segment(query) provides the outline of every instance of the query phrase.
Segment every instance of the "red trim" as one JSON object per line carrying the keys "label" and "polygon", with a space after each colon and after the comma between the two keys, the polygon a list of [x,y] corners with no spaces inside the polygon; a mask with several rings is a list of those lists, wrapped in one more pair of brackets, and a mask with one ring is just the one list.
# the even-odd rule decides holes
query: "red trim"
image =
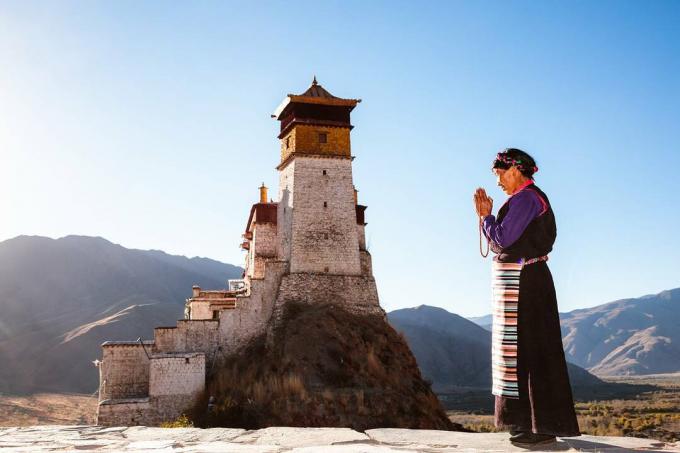
{"label": "red trim", "polygon": [[511,196],[516,194],[520,192],[522,190],[530,185],[534,184],[534,181],[530,179],[527,180],[511,194]]}
{"label": "red trim", "polygon": [[537,197],[542,205],[542,210],[540,214],[539,212],[539,216],[544,214],[548,210],[548,206],[547,203],[541,195],[535,190],[531,188],[528,190],[531,190]]}

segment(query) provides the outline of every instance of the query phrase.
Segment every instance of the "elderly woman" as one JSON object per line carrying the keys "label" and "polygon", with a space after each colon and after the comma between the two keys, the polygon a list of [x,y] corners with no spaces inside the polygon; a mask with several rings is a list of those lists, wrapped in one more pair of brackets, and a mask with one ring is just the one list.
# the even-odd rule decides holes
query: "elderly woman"
{"label": "elderly woman", "polygon": [[509,148],[498,154],[492,165],[498,184],[509,197],[494,217],[492,213],[493,201],[481,187],[475,192],[474,201],[482,230],[495,254],[493,261],[493,291],[494,297],[492,343],[492,393],[495,397],[495,423],[497,427],[510,428],[511,442],[522,445],[537,445],[555,442],[555,436],[580,436],[561,338],[558,310],[554,285],[547,261],[556,237],[555,218],[548,198],[534,183],[533,176],[538,169],[533,158],[519,149]]}

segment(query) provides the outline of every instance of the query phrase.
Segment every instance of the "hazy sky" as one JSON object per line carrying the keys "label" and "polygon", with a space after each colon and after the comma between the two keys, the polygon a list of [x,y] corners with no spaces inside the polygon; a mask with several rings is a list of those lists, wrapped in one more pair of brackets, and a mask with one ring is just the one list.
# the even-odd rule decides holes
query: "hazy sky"
{"label": "hazy sky", "polygon": [[57,237],[72,234],[100,236],[129,248],[156,249],[189,256],[204,256],[241,265],[244,255],[238,248],[251,203],[256,203],[261,182],[276,190],[279,153],[277,122],[268,117],[287,93],[304,92],[314,75],[334,95],[364,99],[353,113],[354,176],[361,203],[367,204],[367,235],[382,304],[388,310],[427,303],[467,316],[490,312],[490,261],[479,256],[477,221],[471,204],[475,187],[485,186],[499,207],[505,196],[497,187],[489,166],[497,150],[512,145],[535,155],[540,169],[535,180],[551,199],[558,223],[558,238],[550,260],[561,312],[680,286],[679,194],[680,190],[680,2],[471,1],[467,2],[264,2],[0,1],[0,241],[23,234]]}

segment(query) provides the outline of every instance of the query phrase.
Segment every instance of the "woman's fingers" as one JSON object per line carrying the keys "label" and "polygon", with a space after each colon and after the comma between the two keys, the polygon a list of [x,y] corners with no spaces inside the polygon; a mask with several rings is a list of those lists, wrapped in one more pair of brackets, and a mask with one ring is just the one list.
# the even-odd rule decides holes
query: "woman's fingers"
{"label": "woman's fingers", "polygon": [[484,212],[491,212],[493,205],[493,199],[487,195],[486,190],[480,187],[475,190],[473,197],[473,201],[477,214]]}

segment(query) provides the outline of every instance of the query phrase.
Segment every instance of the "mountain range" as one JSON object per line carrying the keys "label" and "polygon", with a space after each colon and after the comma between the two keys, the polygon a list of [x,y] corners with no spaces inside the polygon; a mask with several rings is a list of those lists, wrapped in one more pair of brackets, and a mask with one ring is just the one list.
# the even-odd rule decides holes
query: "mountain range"
{"label": "mountain range", "polygon": [[184,300],[190,296],[193,283],[208,288],[224,288],[227,279],[240,277],[242,268],[204,258],[189,258],[169,255],[159,251],[131,250],[96,237],[69,236],[57,240],[41,237],[20,236],[0,243],[0,364],[0,393],[64,392],[94,393],[98,386],[98,372],[91,362],[101,356],[100,344],[106,340],[133,340],[139,337],[146,339],[153,337],[153,327],[161,325],[172,325],[183,316]]}
{"label": "mountain range", "polygon": [[680,372],[680,287],[653,295],[616,301],[586,309],[575,310],[561,315],[561,323],[565,352],[569,360],[601,376],[616,375],[632,375]]}
{"label": "mountain range", "polygon": [[[163,252],[127,249],[101,238],[70,236],[56,240],[42,237],[21,236],[0,243],[0,363],[12,365],[0,367],[0,393],[68,392],[94,393],[98,384],[97,369],[90,363],[101,355],[100,344],[106,340],[151,339],[155,326],[172,325],[183,316],[184,303],[194,284],[210,289],[224,288],[227,279],[240,277],[242,268],[204,258],[189,258],[169,255]],[[638,299],[631,299],[561,314],[564,344],[573,385],[588,389],[602,382],[583,368],[598,374],[636,374],[680,371],[680,317],[680,289]],[[490,332],[464,318],[436,307],[421,306],[388,313],[389,322],[406,337],[424,375],[438,392],[449,392],[461,388],[487,389],[490,384]],[[490,321],[487,317],[475,320],[483,325]]]}
{"label": "mountain range", "polygon": [[[593,307],[560,313],[562,335],[565,353],[567,360],[582,367],[599,376],[617,376],[671,373],[680,371],[680,287],[651,295],[614,301]],[[491,315],[487,315],[468,319],[486,329],[490,329]]]}
{"label": "mountain range", "polygon": [[[463,387],[491,388],[491,332],[464,318],[438,307],[422,305],[415,308],[402,309],[390,312],[387,317],[394,327],[405,335],[424,375],[432,381],[433,387],[436,391],[443,393]],[[568,362],[568,369],[572,386],[590,386],[604,384],[600,379],[578,366]]]}

